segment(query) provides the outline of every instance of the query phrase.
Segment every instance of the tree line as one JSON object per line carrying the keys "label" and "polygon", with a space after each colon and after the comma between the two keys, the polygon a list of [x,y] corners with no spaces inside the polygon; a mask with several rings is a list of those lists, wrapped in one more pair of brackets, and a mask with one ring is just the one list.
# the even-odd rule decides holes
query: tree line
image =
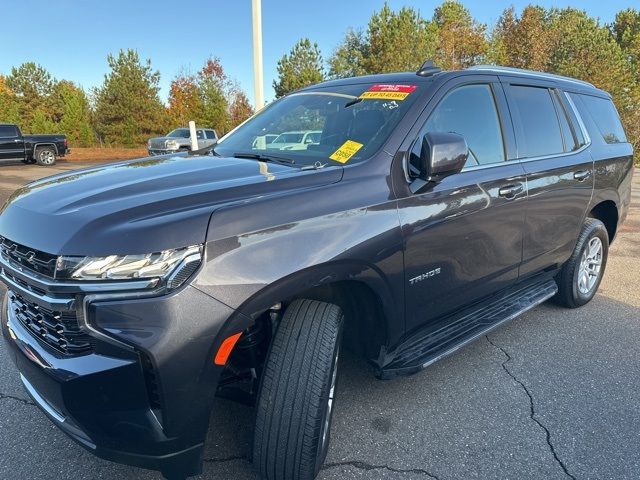
{"label": "tree line", "polygon": [[153,69],[149,60],[143,62],[136,51],[129,49],[107,57],[109,69],[101,86],[91,89],[88,93],[69,80],[57,80],[43,67],[33,62],[27,62],[11,69],[10,75],[0,77],[0,122],[17,123],[25,133],[65,133],[72,146],[80,147],[97,145],[140,146],[150,137],[160,135],[177,126],[185,126],[189,120],[194,120],[198,126],[215,128],[219,134],[224,134],[254,113],[244,92],[224,72],[219,59],[210,57],[196,74],[182,73],[172,79],[167,107],[163,104],[159,96],[160,73]]}
{"label": "tree line", "polygon": [[417,70],[425,59],[433,59],[442,69],[461,69],[477,64],[491,64],[551,72],[588,81],[611,94],[624,124],[628,138],[638,151],[640,147],[640,11],[631,8],[618,12],[612,24],[603,24],[583,10],[572,8],[546,8],[534,5],[527,6],[519,12],[512,7],[505,9],[492,28],[476,20],[461,2],[448,0],[436,7],[431,18],[424,18],[416,9],[405,7],[395,12],[386,4],[372,15],[366,27],[351,27],[326,61],[317,45],[307,38],[302,39],[277,63],[278,77],[273,84],[277,97],[321,80],[368,74]]}
{"label": "tree line", "polygon": [[[622,118],[629,140],[640,150],[640,11],[631,8],[618,12],[612,24],[604,24],[583,10],[572,8],[546,8],[530,4],[518,12],[512,7],[505,9],[495,24],[490,26],[477,21],[459,0],[444,0],[427,19],[417,9],[405,7],[395,11],[387,4],[371,15],[367,25],[351,27],[325,61],[318,45],[307,38],[300,39],[277,63],[277,79],[272,83],[277,98],[295,90],[327,79],[377,73],[415,70],[428,58],[444,69],[459,69],[482,63],[516,67],[551,72],[586,80],[611,93]],[[13,68],[7,76],[0,75],[0,122],[17,122],[29,133],[67,133],[72,145],[140,145],[149,137],[163,133],[192,119],[199,125],[216,128],[219,134],[225,133],[254,113],[245,93],[225,73],[218,58],[209,58],[197,73],[181,73],[172,79],[167,106],[158,98],[160,73],[153,69],[149,60],[142,61],[135,50],[124,50],[107,58],[109,68],[102,85],[85,92],[71,81],[54,79],[43,67],[31,62]]]}

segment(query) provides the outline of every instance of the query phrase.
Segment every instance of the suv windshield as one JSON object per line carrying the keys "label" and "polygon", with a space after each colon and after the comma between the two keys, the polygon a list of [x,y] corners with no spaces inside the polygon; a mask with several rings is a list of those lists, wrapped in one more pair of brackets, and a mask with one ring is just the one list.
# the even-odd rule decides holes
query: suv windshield
{"label": "suv windshield", "polygon": [[271,155],[292,160],[298,165],[309,165],[317,162],[342,164],[360,161],[369,157],[381,147],[418,96],[419,86],[402,84],[378,84],[368,83],[326,87],[292,94],[275,102],[223,138],[215,149],[217,154],[228,156],[248,153],[267,156]]}
{"label": "suv windshield", "polygon": [[181,138],[188,138],[190,137],[190,133],[189,129],[183,128],[179,128],[181,129],[176,129],[170,132],[167,136],[168,137]]}

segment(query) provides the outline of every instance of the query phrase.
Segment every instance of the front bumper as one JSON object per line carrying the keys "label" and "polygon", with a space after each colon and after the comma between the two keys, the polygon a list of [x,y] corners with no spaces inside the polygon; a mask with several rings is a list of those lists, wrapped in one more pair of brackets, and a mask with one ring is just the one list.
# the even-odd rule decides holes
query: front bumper
{"label": "front bumper", "polygon": [[162,155],[172,154],[178,152],[178,149],[167,149],[153,148],[149,148],[148,151],[149,156],[153,156]]}
{"label": "front bumper", "polygon": [[[237,316],[233,310],[190,286],[169,295],[141,299],[141,294],[77,292],[73,295],[49,282],[34,282],[34,277],[4,266],[0,279],[10,289],[1,302],[0,319],[3,335],[29,394],[54,423],[80,444],[102,458],[161,471],[167,475],[193,475],[201,470],[203,447],[209,424],[212,403],[222,368],[213,364],[214,353],[227,334],[230,322],[236,324]],[[88,353],[74,356],[64,355],[49,346],[24,324],[23,312],[15,308],[16,294],[33,306],[39,305],[44,309],[67,301],[67,308],[77,311],[81,328],[91,337],[92,350]]]}

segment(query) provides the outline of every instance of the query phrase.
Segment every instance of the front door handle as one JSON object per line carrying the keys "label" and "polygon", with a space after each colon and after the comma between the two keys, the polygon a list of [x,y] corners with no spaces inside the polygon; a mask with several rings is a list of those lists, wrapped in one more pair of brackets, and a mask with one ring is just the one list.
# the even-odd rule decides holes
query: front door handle
{"label": "front door handle", "polygon": [[500,188],[498,192],[499,196],[504,197],[510,199],[523,192],[524,188],[523,183],[516,183],[518,184],[507,185]]}
{"label": "front door handle", "polygon": [[584,181],[591,175],[591,171],[589,170],[581,170],[583,171],[578,171],[574,173],[574,179],[578,180],[580,182]]}

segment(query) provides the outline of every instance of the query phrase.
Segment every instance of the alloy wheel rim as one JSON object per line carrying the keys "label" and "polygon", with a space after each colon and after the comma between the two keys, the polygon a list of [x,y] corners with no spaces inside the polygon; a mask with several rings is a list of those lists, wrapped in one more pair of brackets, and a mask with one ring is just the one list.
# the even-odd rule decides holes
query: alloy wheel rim
{"label": "alloy wheel rim", "polygon": [[603,250],[603,244],[599,237],[593,237],[588,243],[582,254],[577,279],[577,287],[580,293],[584,295],[591,293],[599,278],[602,270]]}
{"label": "alloy wheel rim", "polygon": [[40,159],[42,163],[49,164],[53,163],[54,157],[54,155],[52,151],[46,150],[47,151],[42,151],[40,154]]}

